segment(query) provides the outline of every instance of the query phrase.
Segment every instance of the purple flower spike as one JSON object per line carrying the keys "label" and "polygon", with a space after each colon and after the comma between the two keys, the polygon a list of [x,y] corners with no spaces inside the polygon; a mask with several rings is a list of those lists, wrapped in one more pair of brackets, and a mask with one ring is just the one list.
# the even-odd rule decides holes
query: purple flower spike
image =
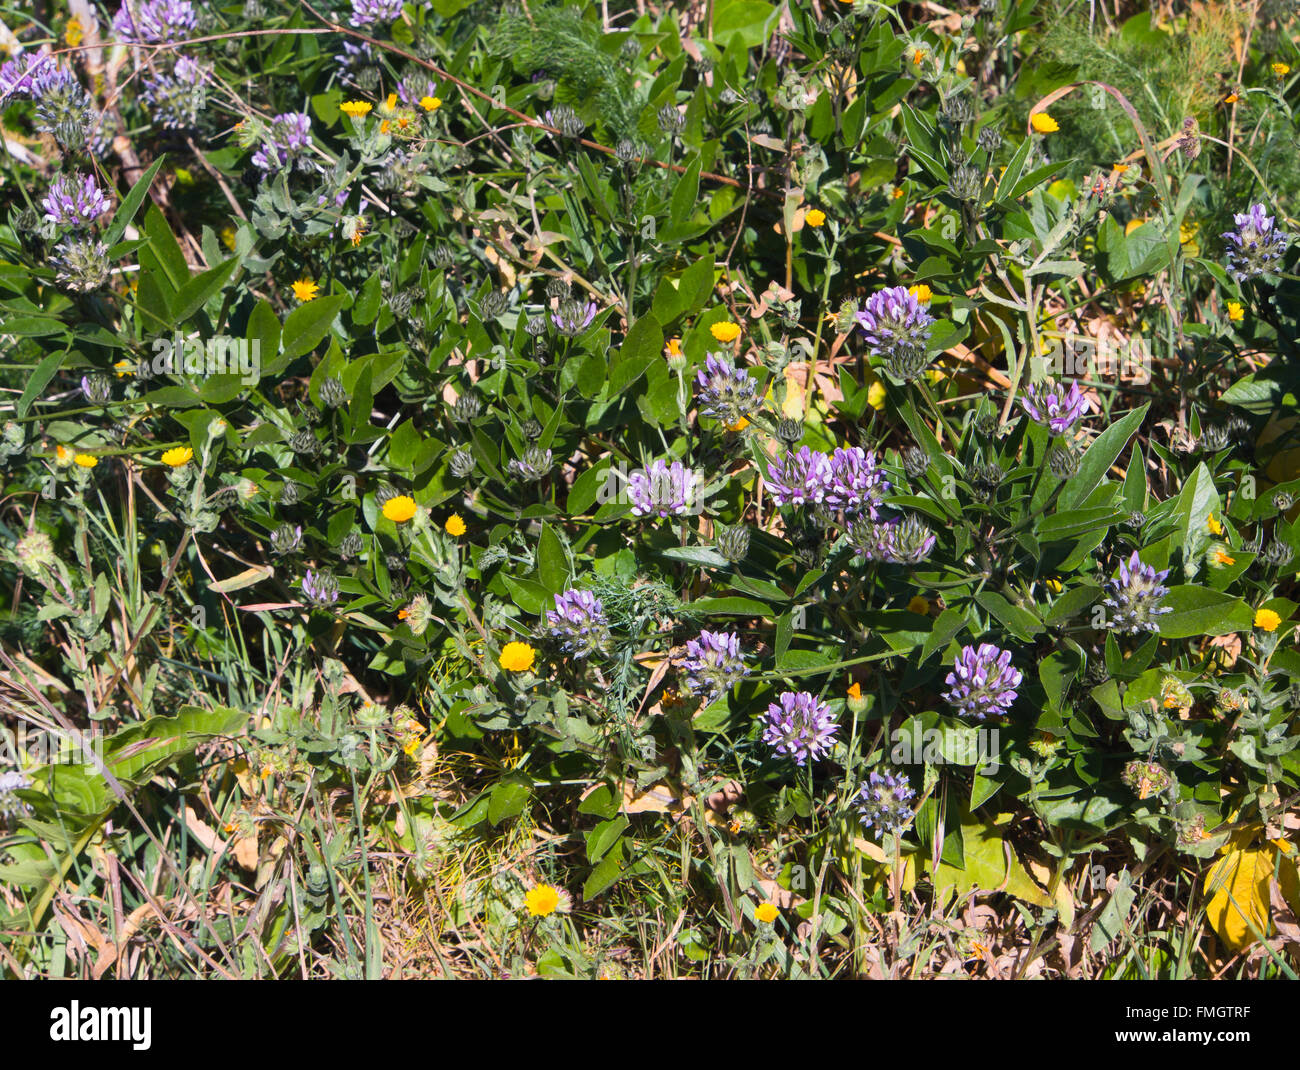
{"label": "purple flower spike", "polygon": [[1010,665],[1011,653],[990,644],[982,644],[977,647],[967,646],[962,648],[954,665],[954,669],[944,680],[951,689],[943,695],[960,713],[983,721],[987,715],[1005,715],[1018,696],[1017,689],[1023,680],[1022,673]]}
{"label": "purple flower spike", "polygon": [[890,485],[878,468],[875,455],[856,447],[836,449],[829,460],[830,476],[822,501],[830,507],[843,510],[847,514],[866,513],[874,519],[878,518],[882,495],[890,490]]}
{"label": "purple flower spike", "polygon": [[738,369],[731,359],[721,354],[711,352],[696,377],[697,398],[700,414],[719,420],[730,427],[751,416],[761,406],[755,381],[742,369]]}
{"label": "purple flower spike", "polygon": [[694,508],[699,487],[699,477],[678,460],[669,464],[657,458],[646,470],[634,472],[628,478],[627,491],[633,507],[632,511],[635,516],[655,515],[661,518],[685,514]]}
{"label": "purple flower spike", "polygon": [[832,478],[831,462],[827,455],[804,446],[794,453],[788,453],[770,462],[766,481],[774,502],[779,506],[817,504],[823,501]]}
{"label": "purple flower spike", "polygon": [[402,16],[403,0],[352,0],[352,14],[349,21],[353,27],[364,27],[383,22],[393,22]]}
{"label": "purple flower spike", "polygon": [[899,355],[901,351],[923,347],[930,336],[933,319],[916,298],[906,287],[899,286],[878,291],[868,298],[863,309],[855,315],[873,355],[887,359]]}
{"label": "purple flower spike", "polygon": [[1261,276],[1277,274],[1291,237],[1287,232],[1276,227],[1274,218],[1266,214],[1263,204],[1257,203],[1250,206],[1247,212],[1234,215],[1235,229],[1221,235],[1227,243],[1228,272],[1236,281],[1241,282]]}
{"label": "purple flower spike", "polygon": [[1062,389],[1058,384],[1043,382],[1028,385],[1020,399],[1021,405],[1032,420],[1048,428],[1056,434],[1062,434],[1070,430],[1089,409],[1090,405],[1077,382],[1072,382],[1068,391]]}
{"label": "purple flower spike", "polygon": [[570,589],[555,597],[555,609],[545,612],[549,636],[556,641],[563,651],[577,659],[586,658],[602,649],[609,638],[609,626],[601,601],[588,590]]}
{"label": "purple flower spike", "polygon": [[310,117],[304,113],[283,113],[274,117],[267,132],[266,140],[252,157],[252,163],[261,170],[270,173],[285,169],[306,150],[310,142]]}
{"label": "purple flower spike", "polygon": [[899,834],[915,812],[908,804],[915,794],[906,775],[873,771],[861,788],[857,798],[857,806],[864,829],[876,829],[878,834],[887,833]]}
{"label": "purple flower spike", "polygon": [[808,692],[784,692],[778,702],[769,706],[763,740],[773,748],[776,754],[791,757],[798,766],[804,766],[809,758],[817,759],[830,752],[838,726],[834,721],[829,707]]}
{"label": "purple flower spike", "polygon": [[1122,632],[1134,634],[1159,631],[1158,617],[1172,611],[1172,607],[1157,605],[1170,590],[1161,584],[1169,574],[1169,569],[1159,571],[1142,563],[1136,550],[1126,562],[1121,562],[1118,576],[1108,582],[1109,597],[1103,600],[1102,604],[1114,611],[1108,626]]}
{"label": "purple flower spike", "polygon": [[750,670],[744,663],[740,650],[738,633],[702,631],[698,638],[688,641],[686,655],[682,665],[688,690],[693,694],[700,695],[710,702],[749,674]]}
{"label": "purple flower spike", "polygon": [[[113,21],[114,32],[123,42],[155,44],[181,40],[192,35],[197,25],[197,14],[193,5],[189,0],[132,0],[131,4],[124,2]],[[132,18],[132,6],[136,17]]]}
{"label": "purple flower spike", "polygon": [[98,186],[93,176],[78,174],[60,174],[52,181],[47,195],[42,204],[45,209],[45,219],[58,225],[78,229],[90,226],[97,218],[109,210],[110,203]]}

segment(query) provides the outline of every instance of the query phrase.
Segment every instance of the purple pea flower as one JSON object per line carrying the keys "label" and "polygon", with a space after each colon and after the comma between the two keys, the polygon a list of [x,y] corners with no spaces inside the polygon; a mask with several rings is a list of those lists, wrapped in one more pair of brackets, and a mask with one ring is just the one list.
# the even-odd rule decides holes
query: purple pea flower
{"label": "purple pea flower", "polygon": [[1023,678],[1021,673],[1010,664],[1011,652],[986,643],[977,647],[965,646],[958,654],[953,670],[944,680],[951,689],[943,695],[960,713],[983,721],[987,715],[1005,715],[1018,696],[1018,688]]}
{"label": "purple pea flower", "polygon": [[[197,24],[197,14],[191,0],[133,0],[123,3],[113,21],[114,32],[123,42],[156,44],[185,39],[192,34]],[[135,18],[131,15],[134,6]]]}
{"label": "purple pea flower", "polygon": [[110,203],[98,186],[93,176],[77,174],[59,174],[52,182],[42,204],[45,209],[45,219],[57,225],[78,229],[90,226],[98,217],[109,210]]}
{"label": "purple pea flower", "polygon": [[263,144],[252,157],[252,163],[261,170],[269,173],[282,170],[290,165],[310,144],[310,117],[304,113],[282,113],[273,118]]}
{"label": "purple pea flower", "polygon": [[1274,217],[1267,215],[1263,203],[1250,205],[1248,212],[1234,215],[1235,229],[1221,234],[1228,246],[1228,273],[1239,282],[1266,275],[1276,275],[1281,265],[1281,261],[1290,241],[1290,235],[1276,226]]}
{"label": "purple pea flower", "polygon": [[44,54],[24,53],[0,65],[0,99],[32,97],[34,90],[34,85],[41,75],[51,72],[56,69],[53,57]]}
{"label": "purple pea flower", "polygon": [[1109,597],[1103,600],[1102,604],[1114,611],[1108,626],[1118,631],[1134,634],[1159,631],[1158,617],[1172,611],[1172,607],[1162,606],[1158,604],[1170,590],[1161,584],[1169,574],[1169,569],[1158,570],[1142,563],[1136,550],[1126,562],[1121,562],[1118,576],[1108,582]]}
{"label": "purple pea flower", "polygon": [[832,478],[831,462],[827,455],[803,445],[797,452],[790,452],[769,462],[766,483],[777,506],[818,504],[823,501]]}
{"label": "purple pea flower", "polygon": [[719,420],[730,427],[751,416],[760,405],[756,382],[742,369],[738,369],[733,361],[722,354],[710,353],[696,377],[697,398],[700,414]]}
{"label": "purple pea flower", "polygon": [[688,640],[685,658],[682,664],[687,688],[693,694],[700,695],[710,702],[749,674],[750,670],[744,663],[740,650],[738,634],[733,632],[711,632],[703,629],[697,639]]}
{"label": "purple pea flower", "polygon": [[597,304],[592,300],[584,304],[579,300],[570,298],[561,302],[558,309],[551,314],[552,323],[561,334],[571,337],[581,334],[592,322],[598,310]]}
{"label": "purple pea flower", "polygon": [[588,590],[570,589],[555,597],[555,609],[546,611],[547,634],[559,644],[561,650],[577,659],[586,658],[602,649],[609,638],[609,626],[601,601]]}
{"label": "purple pea flower", "polygon": [[633,507],[632,511],[635,516],[655,515],[662,518],[674,515],[683,515],[695,507],[699,486],[699,477],[679,461],[674,461],[669,464],[657,458],[647,469],[634,472],[628,478],[627,491]]}
{"label": "purple pea flower", "polygon": [[352,0],[352,13],[349,21],[353,27],[363,27],[382,22],[392,22],[402,16],[402,0]]}
{"label": "purple pea flower", "polygon": [[863,783],[857,797],[857,806],[864,829],[876,829],[878,834],[891,833],[897,835],[914,815],[914,811],[908,804],[916,795],[906,775],[872,771],[867,781]]}
{"label": "purple pea flower", "polygon": [[904,352],[922,348],[930,336],[933,319],[917,299],[906,287],[898,286],[877,291],[868,298],[863,309],[856,314],[856,318],[864,333],[872,354],[887,360]]}
{"label": "purple pea flower", "polygon": [[824,503],[834,509],[841,509],[847,514],[868,513],[873,519],[878,518],[882,495],[890,490],[890,485],[878,467],[875,455],[857,447],[836,449],[829,459],[829,475],[823,497]]}
{"label": "purple pea flower", "polygon": [[1070,430],[1089,409],[1090,405],[1077,382],[1072,382],[1068,391],[1062,389],[1059,384],[1045,382],[1030,384],[1020,398],[1021,405],[1032,420],[1048,428],[1056,434],[1062,434]]}
{"label": "purple pea flower", "polygon": [[816,760],[830,751],[838,727],[827,705],[808,692],[784,692],[778,702],[769,705],[763,740],[772,747],[776,754],[791,757],[798,766],[804,766],[809,758]]}

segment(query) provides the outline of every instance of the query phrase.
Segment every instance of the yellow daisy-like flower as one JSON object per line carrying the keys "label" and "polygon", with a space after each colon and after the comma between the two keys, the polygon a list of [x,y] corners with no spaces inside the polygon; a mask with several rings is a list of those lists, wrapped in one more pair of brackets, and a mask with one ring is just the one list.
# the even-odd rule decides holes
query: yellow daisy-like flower
{"label": "yellow daisy-like flower", "polygon": [[907,607],[909,611],[921,615],[928,615],[930,606],[928,600],[922,596],[917,595],[910,600]]}
{"label": "yellow daisy-like flower", "polygon": [[320,288],[318,284],[311,280],[304,279],[293,282],[292,289],[295,297],[301,302],[308,302],[314,299],[319,294]]}
{"label": "yellow daisy-like flower", "polygon": [[535,663],[536,652],[529,644],[515,641],[507,644],[501,652],[500,663],[503,668],[509,671],[522,672],[531,669]]}
{"label": "yellow daisy-like flower", "polygon": [[894,199],[901,199],[904,195],[904,191],[900,188],[896,188],[892,195]]}
{"label": "yellow daisy-like flower", "polygon": [[1255,615],[1254,620],[1254,626],[1268,632],[1272,632],[1276,630],[1281,621],[1280,615],[1274,611],[1269,609],[1259,609]]}
{"label": "yellow daisy-like flower", "polygon": [[379,129],[381,134],[388,134],[390,130],[390,121],[386,119],[381,121]]}
{"label": "yellow daisy-like flower", "polygon": [[397,110],[398,101],[398,97],[396,93],[391,93],[390,92],[380,110],[391,113]]}
{"label": "yellow daisy-like flower", "polygon": [[851,699],[861,699],[862,695],[861,684],[858,682],[854,682],[847,690],[847,696]]}
{"label": "yellow daisy-like flower", "polygon": [[525,895],[525,903],[530,915],[537,917],[545,917],[557,912],[564,913],[568,911],[571,902],[567,892],[554,886],[546,884],[539,884],[528,890]]}
{"label": "yellow daisy-like flower", "polygon": [[913,64],[918,66],[923,63],[926,58],[927,54],[926,50],[922,49],[917,49],[912,56],[912,60]]}
{"label": "yellow daisy-like flower", "polygon": [[1211,534],[1217,536],[1221,535],[1223,531],[1222,525],[1211,513],[1207,517],[1207,528]]}
{"label": "yellow daisy-like flower", "polygon": [[390,499],[384,503],[382,513],[385,518],[397,523],[403,523],[413,519],[417,509],[416,504],[410,496],[400,495]]}
{"label": "yellow daisy-like flower", "polygon": [[219,236],[222,242],[228,249],[234,250],[235,248],[237,233],[234,227],[229,225],[221,229]]}
{"label": "yellow daisy-like flower", "polygon": [[805,214],[805,222],[813,228],[823,226],[826,220],[826,216],[824,212],[818,209],[812,209]]}
{"label": "yellow daisy-like flower", "polygon": [[1131,165],[1120,163],[1113,164],[1112,170],[1114,174],[1119,175],[1125,174]]}
{"label": "yellow daisy-like flower", "polygon": [[1283,77],[1289,73],[1291,69],[1287,63],[1277,62],[1271,65],[1271,68],[1274,74],[1278,77]]}
{"label": "yellow daisy-like flower", "polygon": [[722,321],[711,325],[710,330],[713,337],[721,343],[730,343],[736,340],[741,334],[740,326],[730,321]]}
{"label": "yellow daisy-like flower", "polygon": [[340,104],[340,110],[346,114],[354,118],[362,117],[369,113],[373,107],[371,103],[363,101],[351,101]]}
{"label": "yellow daisy-like flower", "polygon": [[1244,318],[1244,306],[1239,302],[1233,301],[1229,301],[1226,306],[1228,317],[1231,322],[1241,322]]}
{"label": "yellow daisy-like flower", "polygon": [[454,514],[448,518],[444,525],[446,532],[454,537],[459,537],[465,534],[467,529],[463,518],[458,514]]}
{"label": "yellow daisy-like flower", "polygon": [[169,449],[162,454],[161,459],[162,463],[170,467],[177,468],[189,463],[194,458],[193,449],[189,447],[181,447],[177,446]]}
{"label": "yellow daisy-like flower", "polygon": [[130,374],[132,367],[132,363],[126,359],[117,361],[114,365],[115,374],[118,379],[123,378]]}
{"label": "yellow daisy-like flower", "polygon": [[870,385],[868,389],[867,400],[869,405],[877,411],[882,411],[885,406],[886,398],[886,390],[883,381],[877,380]]}
{"label": "yellow daisy-like flower", "polygon": [[933,297],[933,291],[927,284],[915,284],[909,288],[909,292],[919,303],[924,304],[929,303]]}
{"label": "yellow daisy-like flower", "polygon": [[1040,112],[1031,117],[1031,125],[1034,130],[1041,134],[1046,134],[1056,132],[1060,129],[1059,125],[1055,119],[1045,112]]}
{"label": "yellow daisy-like flower", "polygon": [[1226,567],[1236,564],[1235,559],[1228,553],[1226,549],[1216,548],[1211,555],[1211,562],[1218,567]]}
{"label": "yellow daisy-like flower", "polygon": [[772,902],[764,902],[757,907],[755,911],[755,916],[758,921],[765,924],[770,924],[774,922],[779,915],[778,909]]}
{"label": "yellow daisy-like flower", "polygon": [[98,463],[98,458],[92,455],[83,453],[79,453],[75,455],[74,460],[77,465],[84,468],[94,468]]}
{"label": "yellow daisy-like flower", "polygon": [[65,43],[70,47],[76,47],[82,42],[84,35],[84,27],[80,19],[74,16],[67,23],[65,27],[64,36]]}
{"label": "yellow daisy-like flower", "polygon": [[681,339],[677,337],[674,337],[669,339],[666,345],[666,356],[670,361],[682,358]]}
{"label": "yellow daisy-like flower", "polygon": [[425,96],[420,99],[419,104],[425,111],[430,112],[436,111],[442,104],[441,99],[433,96]]}

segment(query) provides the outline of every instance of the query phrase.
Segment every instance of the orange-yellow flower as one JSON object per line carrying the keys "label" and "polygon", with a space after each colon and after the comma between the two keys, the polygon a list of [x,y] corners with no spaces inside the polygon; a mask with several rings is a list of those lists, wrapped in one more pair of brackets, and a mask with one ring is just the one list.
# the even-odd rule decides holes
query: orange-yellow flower
{"label": "orange-yellow flower", "polygon": [[412,498],[405,495],[400,495],[390,499],[384,503],[382,511],[384,517],[396,523],[403,523],[413,518],[416,512],[416,504]]}
{"label": "orange-yellow flower", "polygon": [[710,329],[711,333],[716,340],[724,344],[734,342],[742,332],[740,326],[730,321],[721,321],[711,325]]}
{"label": "orange-yellow flower", "polygon": [[318,284],[313,281],[305,279],[301,279],[292,283],[292,289],[295,297],[301,302],[308,302],[312,300],[319,294],[320,288]]}
{"label": "orange-yellow flower", "polygon": [[1241,322],[1244,318],[1244,306],[1239,302],[1233,301],[1229,301],[1226,306],[1229,320],[1232,322]]}
{"label": "orange-yellow flower", "polygon": [[352,101],[340,104],[340,110],[346,114],[354,118],[362,117],[369,113],[373,107],[371,103],[363,101]]}
{"label": "orange-yellow flower", "polygon": [[1269,609],[1259,609],[1254,618],[1254,626],[1268,632],[1274,632],[1279,625],[1281,621],[1280,615],[1274,611]]}
{"label": "orange-yellow flower", "polygon": [[815,228],[824,225],[826,220],[826,216],[824,212],[818,209],[812,209],[805,214],[805,222],[810,226]]}
{"label": "orange-yellow flower", "polygon": [[94,468],[98,463],[98,458],[92,455],[84,453],[78,453],[74,458],[75,463],[79,466],[85,468]]}
{"label": "orange-yellow flower", "polygon": [[529,644],[515,641],[507,644],[501,652],[500,664],[506,671],[521,672],[531,669],[535,663],[535,650]]}
{"label": "orange-yellow flower", "polygon": [[431,96],[425,96],[420,99],[419,104],[426,112],[432,112],[437,110],[441,106],[442,102],[439,98]]}
{"label": "orange-yellow flower", "polygon": [[454,537],[458,537],[464,534],[467,529],[464,521],[459,514],[454,514],[448,518],[444,525],[446,532]]}
{"label": "orange-yellow flower", "polygon": [[1056,132],[1060,129],[1058,122],[1045,112],[1038,112],[1031,119],[1031,125],[1034,130],[1041,134],[1046,134]]}
{"label": "orange-yellow flower", "polygon": [[779,915],[778,909],[772,902],[764,902],[757,907],[755,911],[755,916],[759,922],[766,924],[770,924],[774,922]]}
{"label": "orange-yellow flower", "polygon": [[183,466],[193,460],[193,449],[189,447],[173,447],[162,454],[161,459],[164,464],[174,468]]}

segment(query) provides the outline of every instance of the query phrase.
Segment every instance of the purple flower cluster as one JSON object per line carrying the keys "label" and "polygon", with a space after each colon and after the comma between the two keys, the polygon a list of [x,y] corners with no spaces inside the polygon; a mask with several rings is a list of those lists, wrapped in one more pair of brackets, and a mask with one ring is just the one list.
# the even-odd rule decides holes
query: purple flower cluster
{"label": "purple flower cluster", "polygon": [[56,69],[53,59],[48,54],[24,53],[0,65],[0,100],[5,100],[10,97],[27,98],[33,96],[35,84],[39,77]]}
{"label": "purple flower cluster", "polygon": [[175,61],[172,73],[160,73],[144,79],[141,98],[161,126],[171,131],[193,127],[206,101],[206,72],[200,64],[188,57],[182,56]]}
{"label": "purple flower cluster", "polygon": [[558,643],[561,650],[577,659],[584,659],[601,650],[609,639],[609,626],[601,601],[588,590],[571,589],[555,596],[555,609],[546,611],[547,634]]}
{"label": "purple flower cluster", "polygon": [[401,0],[352,0],[352,14],[350,18],[351,25],[355,27],[363,27],[382,22],[391,22],[401,17],[403,4]]}
{"label": "purple flower cluster", "polygon": [[415,107],[424,97],[436,97],[437,83],[433,80],[423,76],[412,76],[404,79],[398,83],[397,92],[402,103],[408,107]]}
{"label": "purple flower cluster", "polygon": [[933,319],[917,299],[906,287],[898,286],[877,291],[868,298],[863,309],[856,314],[856,318],[864,333],[872,354],[887,359],[924,347],[930,336]]}
{"label": "purple flower cluster", "polygon": [[1023,679],[1021,672],[1010,665],[1011,653],[986,642],[977,647],[965,646],[958,654],[953,670],[944,680],[951,689],[942,696],[955,707],[959,713],[983,720],[989,715],[1005,715],[1018,696],[1017,690]]}
{"label": "purple flower cluster", "polygon": [[[192,35],[197,25],[197,14],[191,0],[130,0],[124,3],[113,20],[113,31],[123,42],[156,44],[180,40]],[[131,15],[134,7],[135,18]]]}
{"label": "purple flower cluster", "polygon": [[577,299],[566,299],[560,303],[558,309],[551,314],[552,323],[561,334],[571,337],[581,334],[593,322],[599,306],[592,300],[585,304]]}
{"label": "purple flower cluster", "polygon": [[850,546],[866,561],[880,561],[900,564],[917,565],[928,559],[936,543],[936,534],[915,515],[909,514],[905,517],[886,520],[873,520],[866,516],[850,517],[844,529]]}
{"label": "purple flower cluster", "polygon": [[634,472],[628,477],[627,490],[636,516],[654,515],[663,518],[673,515],[682,515],[694,509],[699,488],[699,477],[679,461],[669,463],[657,458],[647,469]]}
{"label": "purple flower cluster", "polygon": [[760,405],[756,382],[742,369],[738,369],[733,361],[722,354],[710,353],[696,377],[697,399],[700,414],[719,420],[730,427],[754,414]]}
{"label": "purple flower cluster", "polygon": [[804,446],[796,452],[769,462],[767,484],[776,505],[824,504],[833,509],[842,510],[851,517],[861,513],[877,519],[883,494],[888,492],[890,485],[878,467],[875,455],[858,447],[838,448],[829,456]]}
{"label": "purple flower cluster", "polygon": [[303,594],[308,603],[313,606],[326,607],[334,604],[338,600],[339,591],[338,582],[329,571],[308,569],[304,575],[301,584]]}
{"label": "purple flower cluster", "polygon": [[27,790],[32,787],[32,781],[20,771],[8,771],[0,774],[0,819],[8,820],[31,812],[31,806],[16,796],[18,791]]}
{"label": "purple flower cluster", "polygon": [[1029,384],[1019,401],[1031,419],[1059,435],[1068,432],[1088,410],[1090,406],[1077,382],[1071,383],[1069,390],[1064,390],[1057,384],[1049,382]]}
{"label": "purple flower cluster", "polygon": [[274,117],[263,144],[252,157],[253,165],[265,172],[277,172],[287,167],[306,150],[310,142],[310,119],[306,113],[283,113]]}
{"label": "purple flower cluster", "polygon": [[827,455],[803,445],[797,452],[788,452],[783,456],[769,462],[766,484],[777,506],[818,504],[823,501],[827,485],[830,480],[830,461]]}
{"label": "purple flower cluster", "polygon": [[816,759],[830,752],[838,727],[827,705],[808,692],[784,692],[778,702],[769,705],[763,740],[773,748],[776,754],[790,756],[798,766],[804,766],[809,758]]}
{"label": "purple flower cluster", "polygon": [[78,229],[88,227],[100,216],[109,210],[110,203],[98,186],[93,176],[77,174],[59,174],[51,183],[42,205],[45,209],[45,219],[57,225]]}
{"label": "purple flower cluster", "polygon": [[744,663],[739,644],[739,634],[702,630],[698,638],[688,641],[685,658],[682,664],[687,688],[692,694],[704,696],[706,703],[710,702],[749,674],[750,670]]}
{"label": "purple flower cluster", "polygon": [[1110,596],[1101,603],[1113,611],[1108,626],[1118,631],[1134,634],[1159,631],[1158,617],[1172,611],[1172,607],[1162,606],[1157,603],[1170,591],[1162,585],[1170,570],[1157,570],[1142,563],[1136,550],[1126,562],[1121,562],[1118,576],[1107,582]]}
{"label": "purple flower cluster", "polygon": [[837,448],[830,457],[828,478],[823,498],[824,503],[834,509],[841,509],[847,514],[865,513],[873,518],[878,518],[882,495],[889,491],[890,485],[878,467],[875,455],[857,447]]}
{"label": "purple flower cluster", "polygon": [[355,43],[344,39],[341,51],[334,57],[340,71],[340,80],[342,84],[359,88],[357,73],[360,69],[373,66],[376,62],[375,53],[371,45],[366,42]]}
{"label": "purple flower cluster", "polygon": [[1234,215],[1235,229],[1221,234],[1228,246],[1228,272],[1236,281],[1241,282],[1261,276],[1276,274],[1281,265],[1281,261],[1290,241],[1290,235],[1276,226],[1274,217],[1267,215],[1263,203],[1250,205],[1248,212]]}
{"label": "purple flower cluster", "polygon": [[872,771],[867,781],[863,783],[857,797],[857,806],[864,829],[875,828],[878,834],[889,833],[898,834],[914,816],[914,811],[909,803],[916,795],[906,775]]}

